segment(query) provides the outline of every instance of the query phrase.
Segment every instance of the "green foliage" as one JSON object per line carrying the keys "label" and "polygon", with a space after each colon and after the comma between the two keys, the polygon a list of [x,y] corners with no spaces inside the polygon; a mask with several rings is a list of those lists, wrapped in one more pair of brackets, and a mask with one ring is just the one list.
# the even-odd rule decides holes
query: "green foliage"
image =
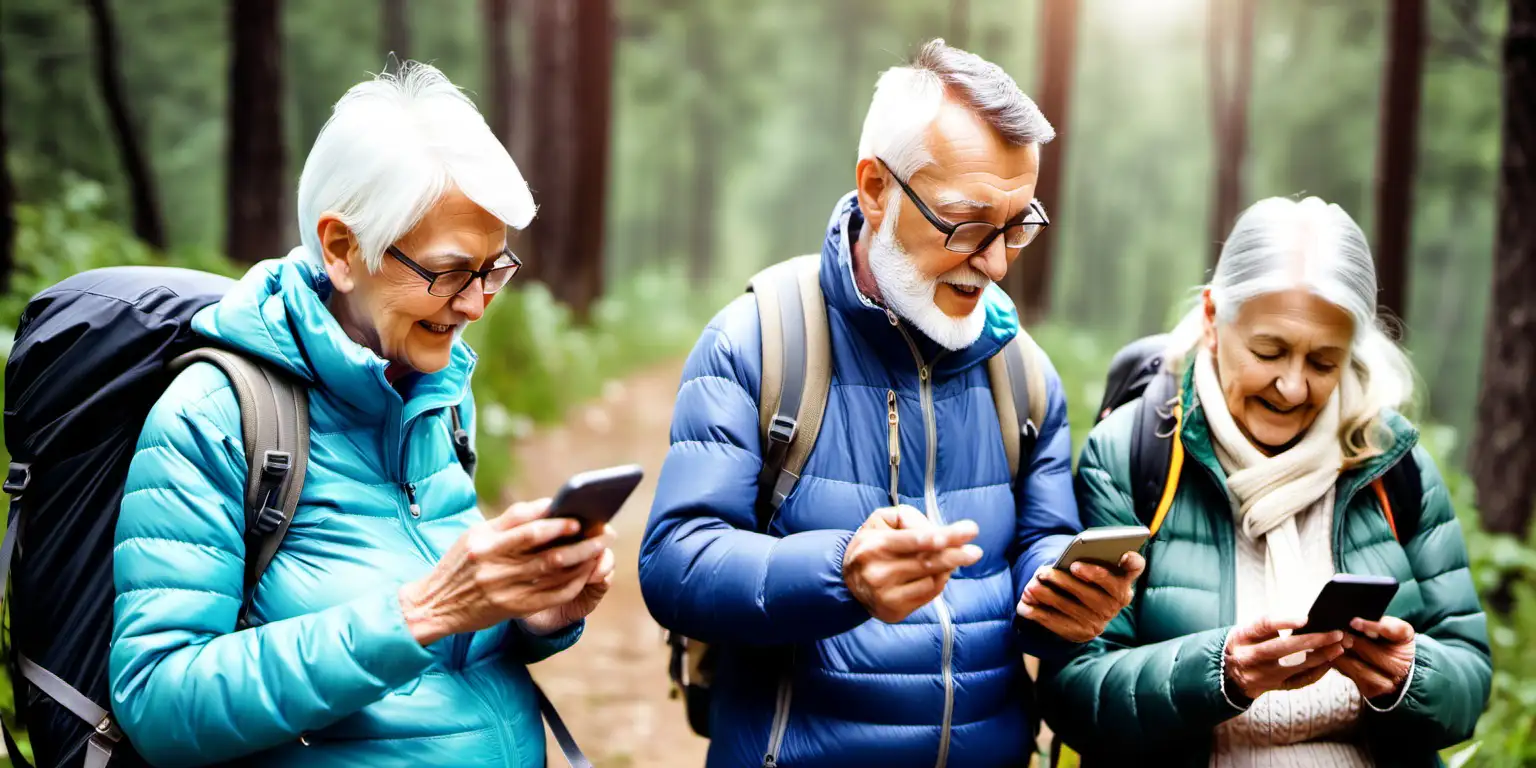
{"label": "green foliage", "polygon": [[[1536,536],[1523,543],[1516,537],[1482,531],[1473,501],[1473,483],[1461,472],[1446,472],[1446,479],[1467,543],[1472,573],[1488,614],[1493,660],[1493,691],[1489,706],[1479,724],[1473,743],[1477,746],[1467,765],[1501,768],[1536,764],[1536,645],[1531,640],[1536,637]],[[1490,602],[1501,589],[1506,590],[1512,604],[1508,612],[1496,612]],[[1448,758],[1458,750],[1446,750]]]}
{"label": "green foliage", "polygon": [[477,480],[483,500],[497,500],[512,468],[503,446],[512,438],[525,433],[536,424],[560,420],[574,406],[600,394],[603,384],[639,367],[680,356],[692,346],[709,317],[727,298],[711,292],[691,292],[680,269],[644,269],[616,285],[597,303],[590,326],[575,326],[566,307],[554,301],[545,287],[534,282],[497,298],[494,308],[466,331],[466,339],[480,355],[474,375],[481,463]]}

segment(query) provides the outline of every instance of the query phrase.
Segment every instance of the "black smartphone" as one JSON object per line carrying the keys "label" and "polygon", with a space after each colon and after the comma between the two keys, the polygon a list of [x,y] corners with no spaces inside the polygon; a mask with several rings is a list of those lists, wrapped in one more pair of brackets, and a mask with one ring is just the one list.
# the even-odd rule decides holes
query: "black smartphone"
{"label": "black smartphone", "polygon": [[615,516],[643,478],[643,469],[638,465],[633,464],[579,473],[569,478],[553,499],[548,515],[552,518],[573,518],[583,523],[583,533],[554,541],[549,546],[560,546],[580,541],[588,530],[608,522]]}
{"label": "black smartphone", "polygon": [[1337,631],[1353,632],[1349,624],[1355,617],[1375,622],[1381,619],[1399,588],[1398,582],[1392,577],[1340,574],[1333,577],[1322,589],[1309,611],[1307,624],[1296,631],[1296,634]]}

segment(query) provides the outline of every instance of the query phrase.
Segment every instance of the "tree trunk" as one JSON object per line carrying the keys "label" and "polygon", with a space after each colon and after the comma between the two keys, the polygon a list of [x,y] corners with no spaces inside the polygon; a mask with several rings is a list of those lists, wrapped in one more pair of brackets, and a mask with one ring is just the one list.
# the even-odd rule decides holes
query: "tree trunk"
{"label": "tree trunk", "polygon": [[1252,45],[1254,30],[1255,0],[1234,0],[1230,3],[1217,1],[1210,4],[1207,46],[1211,102],[1216,151],[1216,167],[1209,264],[1214,268],[1224,241],[1243,206],[1243,167],[1247,144],[1248,122],[1248,99],[1252,76]]}
{"label": "tree trunk", "polygon": [[251,263],[284,255],[283,241],[288,231],[287,176],[281,112],[283,97],[281,73],[280,0],[233,0],[230,18],[233,42],[230,70],[228,171],[226,196],[227,214],[226,247],[228,255],[239,263]]}
{"label": "tree trunk", "polygon": [[530,157],[530,179],[540,211],[529,231],[532,247],[526,268],[530,276],[545,283],[556,298],[569,305],[578,320],[587,321],[593,303],[602,293],[604,228],[614,37],[613,0],[578,0],[571,2],[538,2],[531,5],[535,81],[541,84],[532,133],[537,152]]}
{"label": "tree trunk", "polygon": [[[1048,215],[1059,215],[1061,208],[1070,109],[1075,67],[1075,55],[1079,9],[1079,0],[1053,0],[1041,3],[1041,82],[1039,107],[1056,130],[1056,138],[1042,147],[1040,175],[1034,195],[1046,206]],[[1016,300],[1025,325],[1041,322],[1050,310],[1054,241],[1057,235],[1048,227],[1020,255],[1010,273],[1018,273],[1015,286],[1005,285]]]}
{"label": "tree trunk", "polygon": [[511,0],[481,0],[488,43],[488,59],[489,75],[486,80],[490,85],[490,128],[510,151],[513,145],[514,133],[513,119],[516,93],[510,40]]}
{"label": "tree trunk", "polygon": [[91,19],[95,47],[98,82],[123,164],[131,200],[134,231],[138,237],[158,250],[166,246],[165,229],[153,178],[125,99],[118,64],[118,41],[115,21],[105,0],[88,0],[87,6]]}
{"label": "tree trunk", "polygon": [[1375,220],[1377,234],[1375,250],[1381,312],[1401,319],[1406,317],[1406,288],[1412,218],[1412,196],[1417,155],[1417,139],[1423,74],[1425,9],[1424,0],[1398,0],[1388,4],[1389,31],[1377,158]]}
{"label": "tree trunk", "polygon": [[[14,248],[16,229],[16,222],[14,214],[15,194],[7,160],[9,147],[4,118],[5,110],[5,92],[3,66],[0,66],[0,296],[8,294],[14,269]],[[3,56],[0,56],[0,64],[3,64]]]}
{"label": "tree trunk", "polygon": [[1536,5],[1526,0],[1510,0],[1508,28],[1504,47],[1503,142],[1498,192],[1498,215],[1491,298],[1487,320],[1476,434],[1470,460],[1483,522],[1492,531],[1523,536],[1528,532],[1536,499],[1536,407],[1531,382],[1536,381],[1536,221],[1529,213],[1536,209],[1536,102],[1529,95],[1536,92]]}
{"label": "tree trunk", "polygon": [[575,120],[578,130],[575,166],[576,174],[572,208],[579,220],[575,225],[573,263],[580,267],[572,277],[575,291],[570,301],[579,319],[589,320],[591,308],[603,294],[605,263],[604,253],[608,191],[613,71],[617,26],[614,14],[614,0],[587,0],[581,3],[571,49],[580,51],[577,63],[577,94]]}
{"label": "tree trunk", "polygon": [[695,26],[687,41],[688,66],[704,80],[705,87],[693,97],[690,112],[692,151],[691,215],[688,219],[689,277],[693,287],[702,288],[710,284],[716,247],[716,215],[718,209],[718,127],[714,118],[715,99],[711,97],[711,86],[717,71],[715,41],[709,30],[705,13],[695,16]]}
{"label": "tree trunk", "polygon": [[383,44],[385,57],[392,53],[402,62],[410,58],[410,29],[406,0],[383,0],[382,7]]}
{"label": "tree trunk", "polygon": [[[970,8],[970,0],[951,0],[950,5],[949,29],[946,41],[948,45],[958,48],[965,48],[968,43]],[[1075,0],[1067,0],[1075,5]],[[1048,2],[1043,5],[1053,4]]]}

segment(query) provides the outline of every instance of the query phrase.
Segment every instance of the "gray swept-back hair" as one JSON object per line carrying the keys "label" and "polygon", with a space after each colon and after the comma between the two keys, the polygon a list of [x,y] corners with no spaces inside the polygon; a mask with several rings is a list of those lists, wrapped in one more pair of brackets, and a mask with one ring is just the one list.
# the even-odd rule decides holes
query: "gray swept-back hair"
{"label": "gray swept-back hair", "polygon": [[506,225],[522,230],[535,214],[534,201],[520,170],[470,99],[436,67],[408,60],[394,72],[388,71],[352,87],[338,100],[306,159],[298,188],[298,216],[302,242],[310,257],[318,261],[323,257],[317,229],[321,214],[334,210],[355,235],[369,270],[378,270],[386,247],[412,230],[442,197],[455,188]]}
{"label": "gray swept-back hair", "polygon": [[[1231,322],[1248,299],[1300,287],[1342,309],[1353,319],[1354,329],[1349,364],[1340,383],[1341,437],[1347,458],[1354,464],[1378,454],[1386,447],[1381,415],[1384,409],[1405,407],[1413,399],[1414,373],[1407,356],[1391,338],[1377,313],[1377,275],[1367,239],[1355,221],[1339,206],[1312,196],[1299,201],[1275,196],[1255,203],[1240,216],[1223,247],[1209,288],[1218,324]],[[1204,324],[1203,305],[1197,302],[1172,333],[1170,363],[1179,367],[1202,340]]]}
{"label": "gray swept-back hair", "polygon": [[1048,143],[1055,135],[1053,127],[1035,104],[1002,68],[974,54],[947,45],[941,38],[927,42],[909,64],[888,69],[881,76],[864,122],[858,152],[859,159],[883,158],[899,178],[906,179],[933,161],[926,146],[926,131],[938,114],[946,94],[965,105],[1011,144],[1018,146]]}

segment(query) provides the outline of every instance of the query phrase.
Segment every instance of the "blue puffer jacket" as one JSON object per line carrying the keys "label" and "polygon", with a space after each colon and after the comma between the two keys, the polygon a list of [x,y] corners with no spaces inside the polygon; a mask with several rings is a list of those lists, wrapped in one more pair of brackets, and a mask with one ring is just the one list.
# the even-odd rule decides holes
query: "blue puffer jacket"
{"label": "blue puffer jacket", "polygon": [[[237,402],[227,379],[209,364],[194,365],[177,378],[149,415],[129,472],[115,546],[115,625],[110,664],[113,710],[134,746],[156,765],[193,765],[257,755],[250,763],[289,766],[544,765],[544,736],[526,665],[572,644],[582,627],[538,639],[506,624],[420,648],[406,629],[396,593],[401,583],[422,577],[466,528],[482,519],[471,480],[457,462],[450,437],[450,407],[474,417],[468,392],[475,354],[462,342],[455,345],[448,369],[416,378],[404,399],[385,381],[383,360],[347,338],[323,303],[329,289],[322,271],[299,256],[256,265],[227,297],[194,318],[198,333],[271,362],[310,382],[310,460],[301,502],[286,539],[255,591],[251,630],[234,631],[243,583],[245,462]],[[409,511],[408,492],[419,501],[419,518]]]}
{"label": "blue puffer jacket", "polygon": [[[641,553],[640,577],[647,605],[662,626],[719,646],[711,723],[710,767],[760,765],[770,753],[782,766],[1017,766],[1027,761],[1030,705],[1021,653],[1055,654],[1067,645],[1035,627],[1022,639],[1013,629],[1014,608],[1030,573],[1057,555],[1080,526],[1072,489],[1065,403],[1055,370],[1047,370],[1048,408],[1040,439],[1017,494],[1013,490],[984,362],[1017,334],[1016,312],[1000,288],[987,289],[986,328],[979,341],[965,350],[946,353],[903,322],[900,330],[854,288],[849,245],[863,223],[852,194],[836,208],[823,246],[821,280],[829,311],[833,361],[831,389],[823,426],[802,478],[765,535],[755,532],[754,498],[761,463],[758,408],[761,337],[754,300],[748,295],[730,304],[709,324],[685,366],[666,459]],[[979,524],[982,561],[955,574],[941,597],[894,626],[873,620],[844,585],[841,560],[849,539],[873,510],[889,505],[888,394],[892,390],[898,399],[901,501],[950,521],[969,519]],[[904,332],[914,340],[931,375],[925,381]],[[782,729],[773,728],[776,712],[788,712]]]}

